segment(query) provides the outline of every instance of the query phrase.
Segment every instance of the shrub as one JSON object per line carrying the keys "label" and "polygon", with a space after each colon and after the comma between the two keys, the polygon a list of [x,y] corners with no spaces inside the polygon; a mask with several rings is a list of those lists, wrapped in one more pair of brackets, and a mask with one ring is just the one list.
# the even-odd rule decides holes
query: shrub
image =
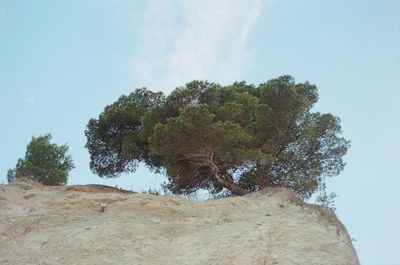
{"label": "shrub", "polygon": [[69,172],[74,166],[71,156],[67,154],[68,150],[68,145],[66,144],[59,146],[50,142],[52,137],[51,134],[45,134],[47,135],[36,137],[33,136],[31,142],[27,145],[27,149],[24,158],[18,159],[16,166],[12,169],[9,169],[7,174],[9,183],[14,181],[19,177],[27,177],[37,181],[45,185],[63,185],[67,183]]}

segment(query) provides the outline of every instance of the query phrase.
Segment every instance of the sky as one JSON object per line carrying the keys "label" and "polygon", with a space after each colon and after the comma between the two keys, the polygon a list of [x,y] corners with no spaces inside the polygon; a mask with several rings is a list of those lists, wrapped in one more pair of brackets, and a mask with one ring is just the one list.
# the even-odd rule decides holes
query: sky
{"label": "sky", "polygon": [[69,184],[101,183],[139,191],[158,188],[164,177],[150,172],[142,165],[135,173],[123,175],[117,179],[104,180],[91,173],[89,167],[89,155],[84,146],[86,142],[84,131],[90,118],[96,118],[108,104],[140,87],[145,87],[168,94],[176,87],[195,79],[207,80],[223,84],[244,80],[250,83],[258,84],[285,74],[294,75],[296,82],[310,81],[318,86],[320,99],[313,110],[325,113],[329,112],[341,118],[343,136],[351,141],[351,147],[345,158],[347,166],[340,175],[328,180],[328,190],[337,192],[336,206],[338,215],[352,237],[362,265],[400,265],[400,22],[400,0],[341,0],[333,1],[311,0],[244,0],[164,0],[142,1],[116,0],[56,1],[0,0],[0,143],[0,183],[7,183],[6,174],[24,154],[31,137],[51,133],[56,144],[68,143],[76,168],[71,171]]}

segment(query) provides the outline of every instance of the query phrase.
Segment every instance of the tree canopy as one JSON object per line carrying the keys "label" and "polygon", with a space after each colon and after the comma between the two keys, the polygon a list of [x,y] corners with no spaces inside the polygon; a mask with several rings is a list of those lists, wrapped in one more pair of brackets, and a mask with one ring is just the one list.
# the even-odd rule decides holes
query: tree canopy
{"label": "tree canopy", "polygon": [[175,194],[189,194],[203,188],[214,194],[240,195],[270,187],[286,186],[293,189],[304,198],[308,198],[324,184],[325,178],[338,174],[345,167],[342,158],[346,153],[350,143],[341,136],[340,119],[330,114],[323,114],[310,111],[318,99],[317,87],[309,82],[295,83],[291,76],[282,76],[256,86],[240,82],[227,86],[201,81],[194,81],[176,89],[166,98],[161,92],[155,93],[144,88],[138,89],[128,96],[122,96],[114,104],[107,106],[97,119],[90,119],[86,130],[87,144],[91,159],[90,168],[101,177],[116,177],[123,172],[133,172],[140,161],[146,163],[151,169],[165,172],[168,178],[167,188]]}
{"label": "tree canopy", "polygon": [[68,145],[66,144],[59,146],[50,142],[52,137],[51,134],[45,134],[47,135],[36,137],[33,136],[31,141],[27,146],[25,157],[18,160],[15,169],[8,169],[8,182],[13,182],[19,177],[27,177],[37,181],[45,185],[63,185],[67,183],[69,171],[74,168],[74,165],[70,155],[68,153]]}

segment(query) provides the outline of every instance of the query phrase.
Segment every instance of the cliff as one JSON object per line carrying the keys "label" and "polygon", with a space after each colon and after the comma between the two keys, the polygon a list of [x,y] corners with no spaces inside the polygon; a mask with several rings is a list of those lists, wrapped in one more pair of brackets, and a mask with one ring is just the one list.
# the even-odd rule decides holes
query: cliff
{"label": "cliff", "polygon": [[59,187],[48,187],[29,181],[25,181],[0,187],[0,264],[33,264],[37,265],[72,264],[257,264],[263,265],[276,264],[355,265],[359,263],[350,238],[343,226],[333,213],[321,207],[302,203],[289,189],[271,189],[261,193],[245,196],[206,201],[196,201],[186,200],[173,196],[159,196],[126,192],[110,187],[99,185]]}

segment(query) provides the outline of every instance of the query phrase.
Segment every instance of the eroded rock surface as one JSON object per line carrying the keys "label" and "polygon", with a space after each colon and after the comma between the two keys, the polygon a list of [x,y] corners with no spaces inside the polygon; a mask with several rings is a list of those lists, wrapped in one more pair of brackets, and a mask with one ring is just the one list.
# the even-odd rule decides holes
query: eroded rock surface
{"label": "eroded rock surface", "polygon": [[59,187],[46,187],[29,182],[0,186],[0,265],[23,264],[47,265],[62,264],[159,264],[260,264],[355,265],[359,263],[350,238],[344,227],[331,212],[318,206],[302,204],[291,191],[284,189],[274,189],[259,194],[201,202],[181,199],[173,196],[158,196],[114,191],[101,187],[97,190]]}

